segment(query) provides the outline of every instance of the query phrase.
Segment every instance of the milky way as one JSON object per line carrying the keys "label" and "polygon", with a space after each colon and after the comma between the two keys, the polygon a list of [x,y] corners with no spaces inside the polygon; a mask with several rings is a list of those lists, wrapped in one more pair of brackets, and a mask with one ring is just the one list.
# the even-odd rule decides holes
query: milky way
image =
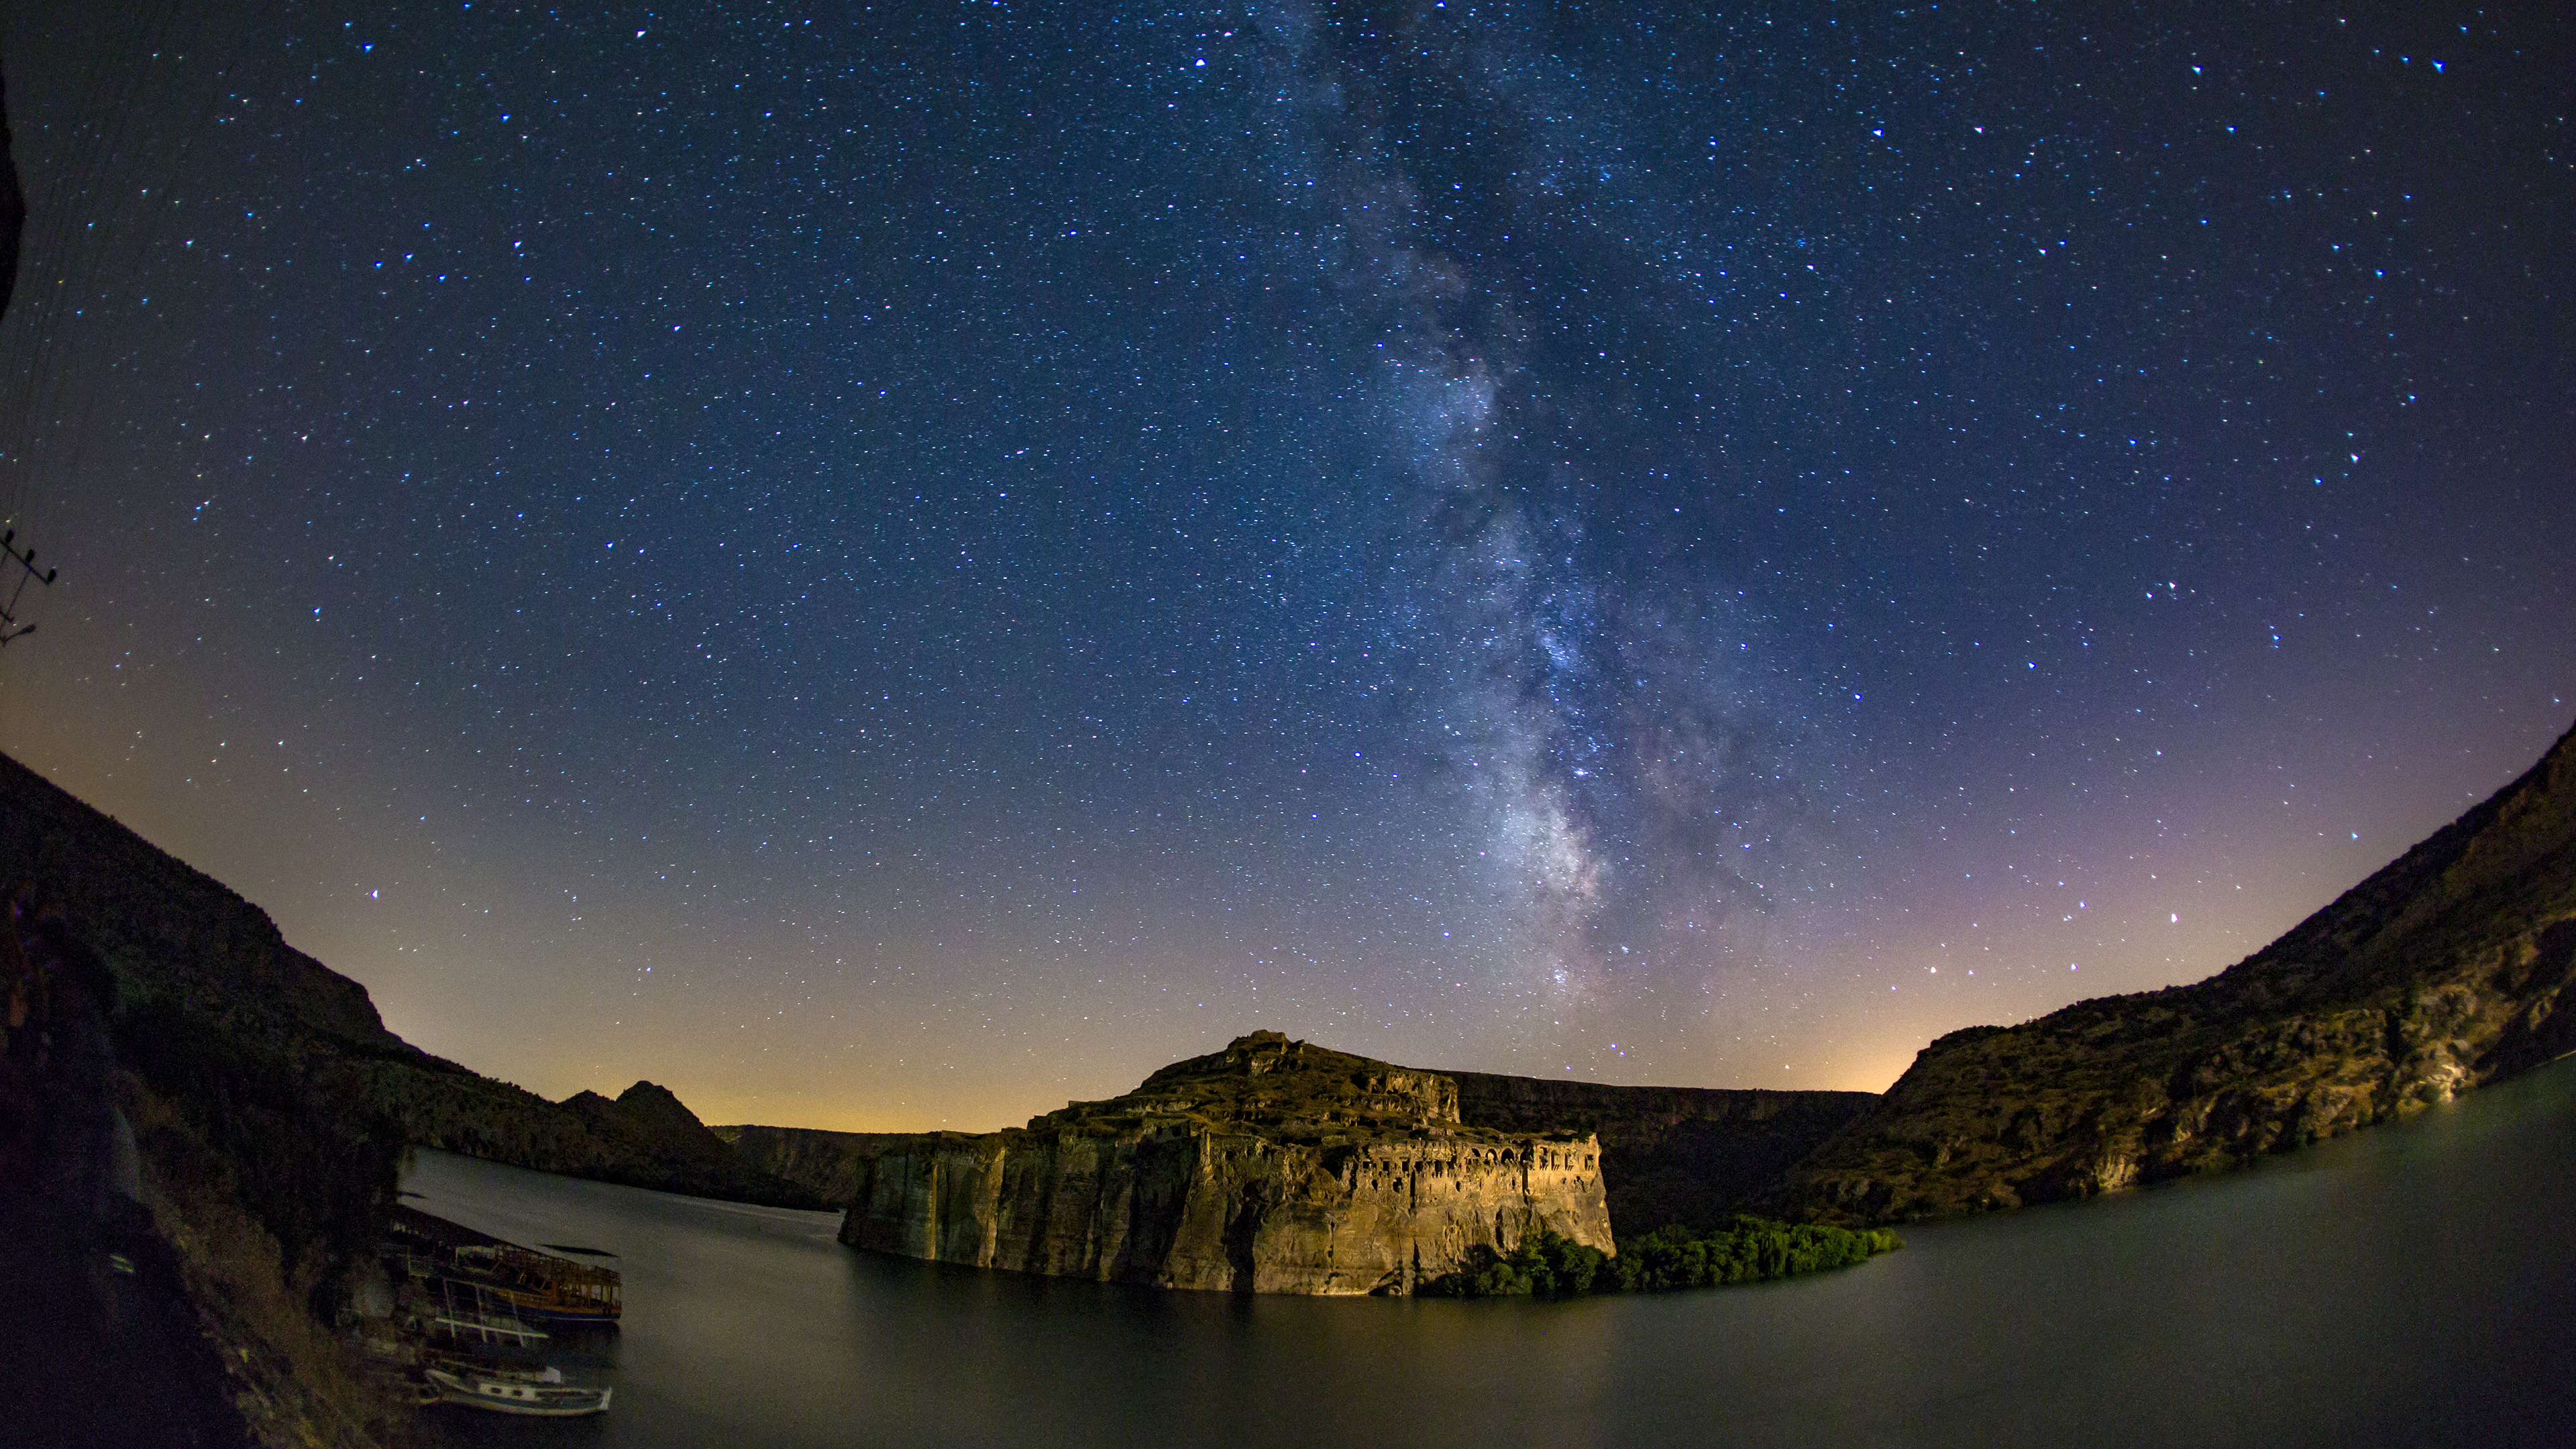
{"label": "milky way", "polygon": [[1625,1081],[1879,1088],[1930,1035],[2218,971],[2524,768],[2574,716],[2576,579],[2562,548],[2576,468],[2569,21],[2549,9],[2246,14],[2237,8],[1495,6],[736,6],[722,19],[610,6],[552,15],[481,5],[8,13],[8,101],[32,204],[27,256],[0,342],[0,506],[64,572],[0,662],[0,745],[257,901],[420,1044],[553,1095],[655,1079],[715,1120],[983,1127],[1092,1095],[1257,1026],[1401,1061]]}
{"label": "milky way", "polygon": [[1595,136],[1635,134],[1584,101],[1580,74],[1536,45],[1531,16],[1445,17],[1427,9],[1368,28],[1307,8],[1257,14],[1275,91],[1289,111],[1283,175],[1319,183],[1318,233],[1341,342],[1365,388],[1353,420],[1383,447],[1387,511],[1369,535],[1385,541],[1389,648],[1424,680],[1414,731],[1462,801],[1512,928],[1496,961],[1510,983],[1553,995],[1616,992],[1660,958],[1704,975],[1711,948],[1693,936],[1766,899],[1755,877],[1812,852],[1825,814],[1797,773],[1807,697],[1749,657],[1754,608],[1693,545],[1711,512],[1681,476],[1705,477],[1694,445],[1707,418],[1668,361],[1705,345],[1670,314],[1688,298],[1679,237],[1610,235],[1612,220],[1663,228],[1658,205],[1603,214],[1636,183],[1620,147]]}

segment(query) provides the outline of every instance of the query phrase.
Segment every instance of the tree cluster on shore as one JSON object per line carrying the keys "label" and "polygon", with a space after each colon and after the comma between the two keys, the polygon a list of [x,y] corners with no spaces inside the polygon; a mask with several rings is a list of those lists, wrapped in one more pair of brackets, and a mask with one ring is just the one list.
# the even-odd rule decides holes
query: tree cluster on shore
{"label": "tree cluster on shore", "polygon": [[1478,1261],[1469,1267],[1422,1283],[1416,1291],[1423,1296],[1446,1297],[1546,1296],[1567,1297],[1616,1292],[1656,1292],[1754,1282],[1855,1265],[1902,1245],[1893,1232],[1788,1223],[1738,1214],[1704,1233],[1673,1224],[1645,1235],[1616,1258],[1549,1231],[1527,1239],[1508,1256],[1480,1246]]}

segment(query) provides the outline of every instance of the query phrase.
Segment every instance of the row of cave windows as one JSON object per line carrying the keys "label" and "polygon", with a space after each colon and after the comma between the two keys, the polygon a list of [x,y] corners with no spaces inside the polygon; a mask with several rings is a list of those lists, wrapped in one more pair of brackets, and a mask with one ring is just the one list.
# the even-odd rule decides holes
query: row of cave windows
{"label": "row of cave windows", "polygon": [[[1398,1178],[1367,1178],[1360,1184],[1358,1190],[1400,1190],[1406,1186],[1408,1179]],[[1466,1186],[1462,1180],[1453,1179],[1453,1186],[1461,1190]],[[1579,1176],[1572,1180],[1579,1185],[1589,1180]]]}
{"label": "row of cave windows", "polygon": [[[1578,1171],[1589,1170],[1595,1165],[1592,1155],[1561,1154],[1542,1152],[1534,1166],[1543,1169]],[[1435,1176],[1449,1173],[1449,1164],[1433,1158],[1421,1164],[1422,1169]],[[1366,1182],[1373,1188],[1379,1185],[1379,1177],[1371,1176]],[[1391,1186],[1405,1179],[1399,1177],[1387,1178],[1387,1185]],[[1480,1163],[1493,1162],[1499,1159],[1479,1157],[1475,1160]]]}

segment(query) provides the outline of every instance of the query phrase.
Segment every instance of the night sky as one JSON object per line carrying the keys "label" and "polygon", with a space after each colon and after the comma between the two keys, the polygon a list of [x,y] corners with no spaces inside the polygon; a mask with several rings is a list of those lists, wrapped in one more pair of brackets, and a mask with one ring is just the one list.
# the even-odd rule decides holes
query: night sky
{"label": "night sky", "polygon": [[1881,1089],[1933,1034],[2215,973],[2525,769],[2576,716],[2575,26],[2564,7],[2134,5],[1033,5],[860,7],[404,6],[11,6],[0,42],[32,220],[0,351],[0,508],[62,575],[0,658],[0,746],[255,901],[419,1045],[553,1096],[652,1078],[712,1120],[875,1128],[1004,1126],[1262,1027],[1401,1062],[1634,1083]]}

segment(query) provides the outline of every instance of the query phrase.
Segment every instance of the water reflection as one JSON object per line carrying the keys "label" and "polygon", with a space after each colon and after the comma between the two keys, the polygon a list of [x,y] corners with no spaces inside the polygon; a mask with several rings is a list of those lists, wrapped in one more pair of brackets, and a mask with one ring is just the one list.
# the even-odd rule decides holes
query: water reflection
{"label": "water reflection", "polygon": [[568,1373],[611,1375],[619,1395],[609,1416],[571,1424],[464,1423],[469,1439],[618,1445],[1203,1444],[1544,1445],[1769,1444],[2556,1444],[2576,1442],[2576,1330],[2564,1310],[2576,1273],[2576,1063],[2564,1063],[2413,1122],[2347,1139],[2251,1172],[2099,1202],[1911,1230],[1906,1251],[1818,1280],[1690,1294],[1545,1303],[1233,1298],[987,1273],[856,1254],[833,1243],[833,1216],[721,1205],[422,1154],[407,1180],[425,1207],[505,1238],[593,1245],[620,1253],[628,1306],[622,1332],[559,1340]]}

